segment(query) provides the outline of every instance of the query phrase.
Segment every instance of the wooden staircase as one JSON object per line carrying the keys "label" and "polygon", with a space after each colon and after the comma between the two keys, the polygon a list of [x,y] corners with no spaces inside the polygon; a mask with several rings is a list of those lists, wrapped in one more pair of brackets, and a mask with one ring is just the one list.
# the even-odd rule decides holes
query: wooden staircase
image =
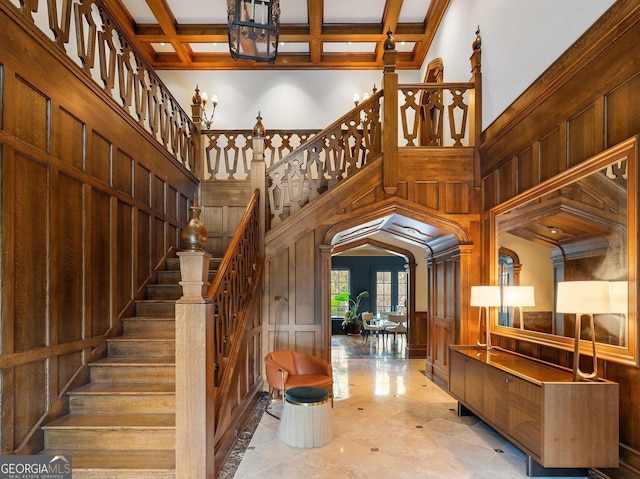
{"label": "wooden staircase", "polygon": [[[72,455],[73,479],[162,479],[175,478],[175,301],[182,296],[179,259],[167,259],[166,271],[158,271],[157,283],[146,287],[147,299],[136,302],[136,317],[123,318],[123,336],[108,340],[108,354],[106,358],[90,364],[90,383],[69,392],[69,414],[43,426],[46,447],[41,454],[58,455]],[[221,260],[212,259],[210,269],[210,280]]]}

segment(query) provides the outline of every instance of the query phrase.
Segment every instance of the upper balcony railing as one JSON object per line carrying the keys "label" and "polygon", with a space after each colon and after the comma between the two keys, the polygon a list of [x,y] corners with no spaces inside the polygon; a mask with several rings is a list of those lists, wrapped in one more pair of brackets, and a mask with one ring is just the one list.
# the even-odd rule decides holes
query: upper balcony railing
{"label": "upper balcony railing", "polygon": [[194,140],[195,126],[186,112],[182,109],[152,68],[135,48],[127,35],[117,24],[112,15],[103,6],[103,0],[49,0],[43,1],[9,0],[23,18],[32,23],[91,80],[100,89],[116,102],[129,117],[149,134],[178,162],[191,172],[197,166]]}

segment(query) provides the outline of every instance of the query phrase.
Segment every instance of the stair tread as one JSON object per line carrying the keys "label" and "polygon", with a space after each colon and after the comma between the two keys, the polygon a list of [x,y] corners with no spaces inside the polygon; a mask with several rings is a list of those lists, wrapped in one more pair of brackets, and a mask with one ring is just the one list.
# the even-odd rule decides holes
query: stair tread
{"label": "stair tread", "polygon": [[136,366],[151,366],[168,367],[175,366],[175,358],[146,358],[124,357],[111,358],[104,358],[90,363],[90,366],[104,367],[121,366],[125,367]]}
{"label": "stair tread", "polygon": [[73,390],[68,394],[75,395],[110,394],[135,394],[137,395],[146,394],[150,395],[155,394],[160,394],[175,393],[175,384],[171,383],[90,383]]}
{"label": "stair tread", "polygon": [[122,318],[122,321],[175,321],[175,317],[159,316],[130,316],[132,317],[128,317]]}
{"label": "stair tread", "polygon": [[81,469],[95,469],[114,470],[125,469],[148,470],[175,470],[175,450],[73,450],[71,454],[68,450],[52,449],[44,449],[41,454],[50,455],[72,455],[72,463],[74,471]]}
{"label": "stair tread", "polygon": [[114,337],[107,339],[107,342],[173,342],[176,340],[173,338],[166,338],[144,337]]}
{"label": "stair tread", "polygon": [[46,425],[42,426],[45,429],[77,429],[90,428],[95,429],[102,428],[110,430],[114,428],[152,428],[175,429],[175,414],[146,414],[132,413],[130,414],[88,414],[66,415]]}

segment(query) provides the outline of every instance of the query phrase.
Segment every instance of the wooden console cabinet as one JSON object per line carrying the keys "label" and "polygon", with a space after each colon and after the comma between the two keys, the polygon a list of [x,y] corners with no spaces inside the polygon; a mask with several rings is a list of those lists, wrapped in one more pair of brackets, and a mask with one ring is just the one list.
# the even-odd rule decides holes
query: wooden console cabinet
{"label": "wooden console cabinet", "polygon": [[471,346],[450,346],[449,391],[458,401],[518,447],[539,464],[546,468],[618,468],[619,391],[617,383],[602,380],[573,382],[571,371],[511,352],[495,349],[490,352]]}

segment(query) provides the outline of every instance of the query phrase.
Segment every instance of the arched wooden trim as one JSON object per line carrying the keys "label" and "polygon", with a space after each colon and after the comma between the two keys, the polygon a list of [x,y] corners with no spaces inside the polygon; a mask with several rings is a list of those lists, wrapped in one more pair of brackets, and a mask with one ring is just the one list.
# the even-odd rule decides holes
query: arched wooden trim
{"label": "arched wooden trim", "polygon": [[416,209],[415,204],[406,201],[396,197],[391,199],[385,204],[384,202],[349,212],[347,217],[344,221],[337,223],[332,226],[325,232],[322,243],[325,244],[331,244],[332,240],[339,232],[367,222],[393,214],[397,214],[412,219],[431,225],[443,231],[445,235],[450,234],[454,236],[460,244],[471,244],[467,230],[459,224],[453,221]]}

